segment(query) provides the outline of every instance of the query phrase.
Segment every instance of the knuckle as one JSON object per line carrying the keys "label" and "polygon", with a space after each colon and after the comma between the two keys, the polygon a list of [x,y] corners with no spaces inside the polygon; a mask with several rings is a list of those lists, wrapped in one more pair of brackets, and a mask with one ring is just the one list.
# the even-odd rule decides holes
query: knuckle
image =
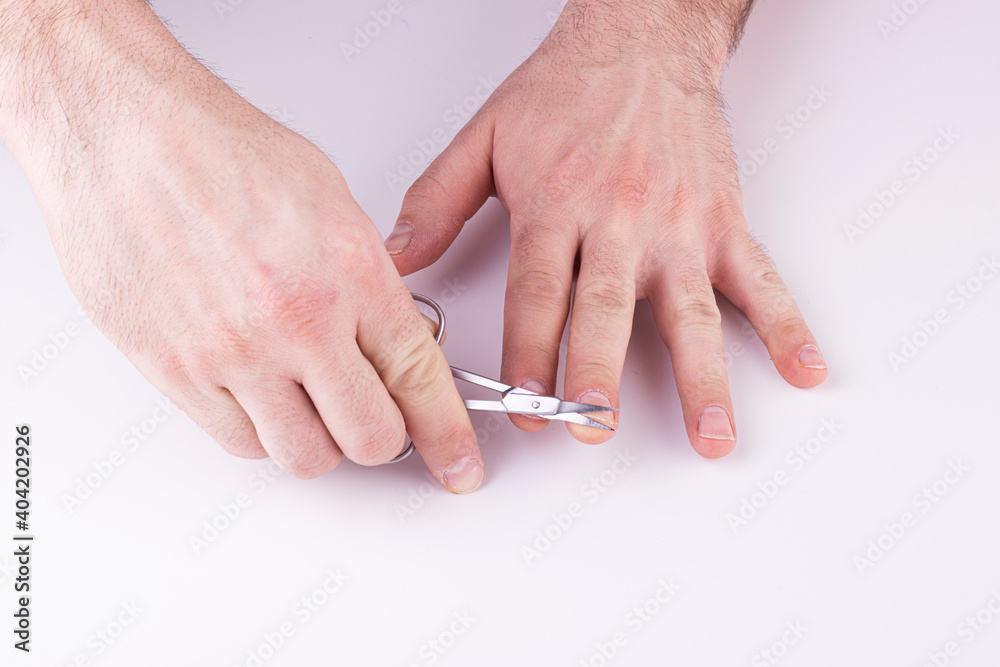
{"label": "knuckle", "polygon": [[391,358],[385,372],[385,384],[391,395],[400,395],[409,398],[426,395],[429,389],[443,376],[445,361],[437,345],[425,328],[400,348],[400,353]]}
{"label": "knuckle", "polygon": [[546,309],[551,308],[550,304],[555,300],[563,299],[566,292],[564,280],[554,266],[540,261],[535,261],[529,266],[521,268],[516,277],[511,283],[508,293],[508,298],[513,297],[523,304],[546,304]]}
{"label": "knuckle", "polygon": [[678,174],[672,188],[667,207],[667,219],[675,221],[689,221],[694,218],[699,206],[701,189],[700,184],[690,177],[683,174]]}
{"label": "knuckle", "polygon": [[363,465],[380,465],[391,460],[401,452],[404,446],[404,430],[401,426],[388,423],[381,423],[373,430],[365,435],[351,447],[351,458],[356,462]]}
{"label": "knuckle", "polygon": [[[257,340],[244,329],[227,322],[218,322],[209,327],[208,334],[213,350],[228,360],[242,367],[254,365],[262,359],[261,343]],[[203,360],[203,365],[215,365],[218,359],[214,354]]]}
{"label": "knuckle", "polygon": [[701,299],[688,297],[680,300],[675,304],[675,309],[678,325],[681,329],[695,327],[701,328],[708,327],[717,327],[721,325],[721,314],[714,300],[709,302]]}
{"label": "knuckle", "polygon": [[711,285],[703,279],[683,281],[683,291],[674,299],[673,308],[678,324],[682,326],[697,325],[702,326],[707,325],[718,326],[721,322],[721,314],[717,305]]}
{"label": "knuckle", "polygon": [[757,326],[772,328],[798,328],[804,326],[804,322],[798,308],[790,294],[782,287],[781,289],[765,290],[764,298],[759,299],[758,303],[754,305],[748,314]]}
{"label": "knuckle", "polygon": [[332,248],[319,247],[308,257],[300,262],[283,262],[292,268],[282,272],[263,264],[260,269],[256,292],[259,296],[251,306],[252,313],[246,318],[251,330],[264,323],[270,332],[312,345],[326,341],[332,324],[330,314],[350,304],[350,290],[340,287],[328,277],[323,258],[329,255],[336,256],[336,273],[347,276],[352,284],[364,283],[381,261],[378,250],[383,246],[373,243],[373,235],[345,224],[345,229]]}
{"label": "knuckle", "polygon": [[150,356],[153,364],[164,378],[173,385],[182,387],[192,385],[191,370],[184,355],[178,347],[172,345],[168,345],[153,350]]}
{"label": "knuckle", "polygon": [[632,263],[630,259],[633,252],[632,244],[628,243],[625,239],[618,237],[606,237],[597,242],[587,257],[587,271],[597,276],[619,283],[628,278]]}
{"label": "knuckle", "polygon": [[534,204],[531,208],[535,211],[539,211],[553,205],[559,205],[575,198],[583,191],[588,182],[587,174],[589,173],[591,160],[579,152],[573,152],[558,162],[542,179],[537,189]]}
{"label": "knuckle", "polygon": [[428,207],[433,211],[435,206],[452,199],[448,189],[439,174],[440,164],[436,161],[431,163],[420,177],[411,185],[404,198],[403,210]]}
{"label": "knuckle", "polygon": [[579,293],[576,298],[577,313],[595,312],[611,316],[622,316],[630,313],[634,305],[634,298],[629,294],[626,285],[605,281],[601,281],[595,284],[590,285]]}
{"label": "knuckle", "polygon": [[328,322],[326,316],[335,305],[340,297],[335,289],[319,289],[312,285],[293,280],[272,284],[266,291],[263,301],[264,311],[270,320],[270,326],[274,327],[280,334],[305,343],[318,343],[324,341],[330,333],[327,329]]}
{"label": "knuckle", "polygon": [[225,452],[235,457],[246,459],[261,459],[267,456],[266,452],[255,439],[241,438],[226,440],[220,443]]}
{"label": "knuckle", "polygon": [[652,171],[644,162],[631,160],[613,169],[602,178],[597,190],[602,194],[610,197],[614,203],[628,210],[635,211],[644,209],[651,202],[655,179]]}
{"label": "knuckle", "polygon": [[787,307],[787,303],[791,301],[787,286],[783,279],[763,250],[758,247],[754,254],[748,274],[747,282],[750,289],[755,290],[763,296],[773,301],[778,301]]}
{"label": "knuckle", "polygon": [[694,384],[696,389],[701,395],[706,396],[719,397],[728,396],[728,379],[723,366],[722,369],[713,367],[702,370],[694,379]]}
{"label": "knuckle", "polygon": [[254,428],[247,420],[242,418],[236,419],[227,416],[220,419],[216,419],[213,426],[209,426],[208,430],[213,433],[214,438],[227,453],[238,458],[253,459],[264,458],[267,454],[262,446]]}
{"label": "knuckle", "polygon": [[755,275],[754,282],[761,288],[767,291],[774,292],[785,292],[786,286],[780,274],[769,265],[759,268]]}
{"label": "knuckle", "polygon": [[617,386],[620,370],[620,364],[605,354],[589,350],[586,359],[575,364],[573,369],[577,379],[575,383],[590,386],[595,384],[599,387],[613,387]]}
{"label": "knuckle", "polygon": [[288,459],[279,465],[294,477],[301,479],[314,479],[332,470],[340,461],[330,456],[330,452],[322,448],[314,446],[300,446],[290,452]]}
{"label": "knuckle", "polygon": [[339,257],[339,265],[350,270],[371,266],[376,257],[376,247],[369,235],[363,234],[360,230],[352,229],[338,238],[336,245],[336,251]]}
{"label": "knuckle", "polygon": [[208,396],[217,395],[220,390],[220,368],[218,358],[206,351],[200,351],[196,353],[183,355],[183,366],[176,371],[172,379],[175,383],[184,382],[183,387]]}
{"label": "knuckle", "polygon": [[678,289],[673,300],[672,307],[679,324],[718,325],[721,321],[721,315],[717,305],[713,289],[701,257],[693,255],[688,258],[688,263],[678,272],[676,280]]}
{"label": "knuckle", "polygon": [[735,229],[728,237],[729,243],[735,248],[737,260],[750,267],[752,272],[760,272],[774,269],[774,264],[765,246],[758,242],[751,232],[745,229]]}
{"label": "knuckle", "polygon": [[563,231],[546,224],[543,220],[531,220],[530,225],[523,222],[512,224],[511,231],[511,252],[510,259],[511,265],[516,266],[523,264],[531,266],[538,264],[555,267],[551,258],[553,239],[563,236]]}
{"label": "knuckle", "polygon": [[807,330],[804,320],[796,313],[796,314],[778,318],[771,326],[776,330],[778,340],[795,340],[803,337]]}
{"label": "knuckle", "polygon": [[535,374],[541,373],[544,378],[550,373],[549,368],[557,358],[560,350],[559,341],[550,341],[539,338],[533,335],[529,338],[512,336],[509,328],[505,331],[504,346],[504,368],[516,366],[524,372]]}

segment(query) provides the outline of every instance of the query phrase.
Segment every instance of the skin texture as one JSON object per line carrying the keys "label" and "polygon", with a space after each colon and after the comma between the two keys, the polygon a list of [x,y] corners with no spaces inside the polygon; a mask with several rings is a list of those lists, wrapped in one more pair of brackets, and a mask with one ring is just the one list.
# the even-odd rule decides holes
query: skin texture
{"label": "skin texture", "polygon": [[[749,13],[749,3],[730,0],[609,1],[579,0],[569,2],[551,34],[534,54],[511,75],[406,194],[397,226],[386,244],[402,276],[435,262],[488,197],[495,195],[510,214],[511,254],[506,295],[502,378],[506,382],[548,393],[554,393],[561,335],[570,319],[564,399],[616,406],[636,299],[649,299],[660,335],[669,348],[688,435],[695,450],[709,459],[724,456],[735,447],[736,435],[715,288],[745,313],[767,347],[780,374],[796,387],[815,387],[828,373],[815,341],[780,276],[750,232],[745,218],[734,156],[724,122],[718,87],[722,69]],[[569,424],[576,439],[594,444],[606,441],[612,433]],[[547,421],[514,415],[513,422],[524,430],[541,430]]]}
{"label": "skin texture", "polygon": [[0,2],[0,91],[0,135],[18,158],[36,194],[67,281],[94,322],[152,382],[233,455],[251,458],[269,456],[295,477],[314,478],[332,470],[345,456],[367,466],[386,462],[402,451],[407,430],[434,476],[453,492],[471,491],[482,481],[482,461],[473,430],[444,358],[386,252],[376,228],[353,199],[338,169],[317,147],[251,106],[183,50],[144,3],[130,0],[35,2]]}

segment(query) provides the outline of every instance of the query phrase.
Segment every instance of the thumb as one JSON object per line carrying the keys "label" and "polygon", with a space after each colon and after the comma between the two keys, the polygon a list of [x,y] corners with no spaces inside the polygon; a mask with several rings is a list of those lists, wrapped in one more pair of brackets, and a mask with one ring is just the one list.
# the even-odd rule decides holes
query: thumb
{"label": "thumb", "polygon": [[493,143],[493,123],[481,114],[467,124],[406,192],[396,226],[384,243],[401,277],[433,264],[453,242],[464,225],[482,206],[494,191],[492,163]]}

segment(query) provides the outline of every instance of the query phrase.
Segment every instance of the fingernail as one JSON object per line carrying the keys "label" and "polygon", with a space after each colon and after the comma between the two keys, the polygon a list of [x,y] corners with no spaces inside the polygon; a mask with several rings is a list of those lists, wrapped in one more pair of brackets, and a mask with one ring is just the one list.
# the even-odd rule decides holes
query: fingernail
{"label": "fingernail", "polygon": [[[580,396],[577,400],[577,402],[604,407],[611,407],[612,405],[608,396],[598,391],[588,391]],[[603,412],[601,413],[592,413],[587,415],[592,419],[608,426],[616,426],[618,412]]]}
{"label": "fingernail", "polygon": [[396,254],[403,251],[408,246],[412,239],[414,231],[413,227],[410,223],[404,222],[398,222],[391,233],[385,240],[385,247],[389,254]]}
{"label": "fingernail", "polygon": [[726,410],[720,406],[713,405],[705,408],[701,415],[698,425],[698,435],[703,438],[719,440],[734,440],[735,438],[730,418]]}
{"label": "fingernail", "polygon": [[827,366],[820,351],[814,345],[807,345],[800,350],[799,357],[799,362],[801,366],[814,369],[826,369]]}
{"label": "fingernail", "polygon": [[466,458],[454,464],[443,474],[444,486],[453,493],[460,494],[471,492],[480,486],[483,476],[483,470],[481,465],[476,459]]}
{"label": "fingernail", "polygon": [[546,387],[540,382],[536,380],[529,380],[521,385],[522,388],[533,392],[537,394],[546,395],[547,391]]}

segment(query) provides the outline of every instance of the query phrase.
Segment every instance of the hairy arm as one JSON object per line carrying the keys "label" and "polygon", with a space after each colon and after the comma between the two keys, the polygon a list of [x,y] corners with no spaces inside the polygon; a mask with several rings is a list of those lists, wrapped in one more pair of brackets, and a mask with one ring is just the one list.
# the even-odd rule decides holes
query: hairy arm
{"label": "hairy arm", "polygon": [[59,155],[71,141],[81,141],[121,123],[124,118],[137,116],[153,102],[153,96],[169,84],[170,77],[195,64],[144,2],[133,0],[103,0],[96,2],[37,0],[0,0],[0,91],[0,135],[20,157],[36,156],[38,161]]}
{"label": "hairy arm", "polygon": [[[140,139],[142,123],[161,123],[167,113],[182,113],[184,103],[203,94],[215,98],[219,109],[231,104],[229,111],[247,109],[234,120],[250,122],[253,113],[224,82],[215,77],[182,47],[146,3],[139,0],[0,0],[0,131],[0,136],[32,178],[35,188],[72,189],[84,163],[90,161],[98,145],[126,144]],[[182,125],[187,119],[177,117],[173,121]]]}
{"label": "hairy arm", "polygon": [[473,430],[445,360],[384,249],[377,230],[352,197],[339,170],[317,147],[253,107],[183,49],[145,2],[138,0],[0,0],[0,134],[23,168],[37,198],[67,281],[97,327],[116,343],[142,373],[232,454],[254,458],[268,456],[299,477],[315,477],[333,469],[343,457],[372,466],[397,456],[408,432],[437,479],[455,493],[473,490],[482,479],[482,463]]}
{"label": "hairy arm", "polygon": [[568,46],[596,64],[606,63],[609,59],[633,57],[640,54],[659,53],[661,65],[676,66],[677,73],[686,72],[692,83],[706,83],[705,78],[711,79],[720,76],[728,55],[737,47],[755,0],[569,0],[549,36],[550,46],[558,48]]}

